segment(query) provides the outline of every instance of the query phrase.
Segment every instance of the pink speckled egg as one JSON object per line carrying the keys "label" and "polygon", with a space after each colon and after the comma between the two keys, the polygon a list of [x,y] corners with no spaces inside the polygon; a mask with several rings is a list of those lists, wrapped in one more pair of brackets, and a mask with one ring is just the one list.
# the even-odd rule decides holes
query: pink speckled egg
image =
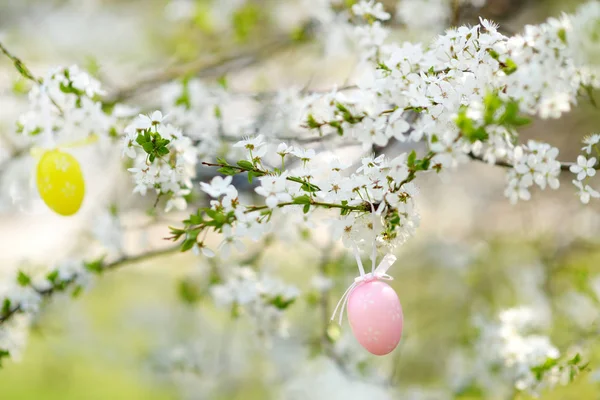
{"label": "pink speckled egg", "polygon": [[379,280],[371,280],[359,284],[349,295],[347,307],[347,315],[353,332],[358,341],[366,350],[375,355],[386,355],[395,349],[401,338],[403,327],[403,312],[397,293],[386,283]]}

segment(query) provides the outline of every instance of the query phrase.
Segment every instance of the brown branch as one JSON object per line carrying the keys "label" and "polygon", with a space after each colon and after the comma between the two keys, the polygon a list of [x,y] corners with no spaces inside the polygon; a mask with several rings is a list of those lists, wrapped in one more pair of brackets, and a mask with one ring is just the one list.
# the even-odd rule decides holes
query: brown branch
{"label": "brown branch", "polygon": [[43,83],[41,79],[36,77],[29,69],[21,60],[21,59],[17,57],[10,52],[8,50],[0,41],[0,52],[9,58],[13,62],[14,66],[17,70],[21,76],[34,82],[37,84]]}
{"label": "brown branch", "polygon": [[[505,168],[514,168],[513,164],[507,161],[503,160],[497,160],[493,163],[490,163],[484,160],[482,156],[478,156],[471,152],[466,155],[468,155],[472,160],[482,162],[491,165],[499,166]],[[576,164],[568,162],[561,162],[560,164],[561,170],[565,171],[569,171],[571,166]],[[600,169],[600,165],[596,165],[595,169]]]}
{"label": "brown branch", "polygon": [[[124,256],[114,261],[104,265],[101,270],[102,273],[109,270],[113,270],[126,265],[137,263],[156,257],[166,255],[178,251],[181,246],[172,246],[166,248],[147,252],[132,256]],[[19,304],[9,309],[6,313],[0,315],[0,325],[1,325],[9,320],[16,314],[22,312],[21,306]],[[41,290],[37,289],[32,286],[32,287],[38,294],[44,298],[50,298],[52,295],[59,290],[54,286],[48,289]],[[64,282],[67,287],[75,283],[75,278],[71,278],[70,280]]]}
{"label": "brown branch", "polygon": [[459,23],[460,23],[461,13],[461,9],[460,0],[452,0],[452,14],[450,24],[453,27],[458,27]]}
{"label": "brown branch", "polygon": [[145,77],[127,86],[117,90],[103,101],[106,104],[113,104],[117,103],[154,88],[162,84],[176,79],[182,77],[191,76],[195,76],[203,78],[213,78],[221,76],[229,72],[251,66],[284,49],[296,42],[287,37],[283,39],[279,39],[252,49],[235,52],[219,58],[196,60],[183,65],[174,66],[158,72],[152,73]]}
{"label": "brown branch", "polygon": [[[20,75],[26,79],[30,80],[36,84],[41,85],[44,81],[40,78],[36,77],[22,61],[22,60],[14,55],[0,42],[0,52],[6,56],[12,61],[15,68]],[[60,114],[63,114],[63,110],[54,99],[48,93],[48,97],[54,106],[56,107]]]}
{"label": "brown branch", "polygon": [[[319,142],[335,138],[341,136],[336,133],[329,133],[324,135],[318,135],[306,137],[284,136],[278,136],[270,137],[269,139],[294,142],[301,143],[306,143],[304,144]],[[222,140],[229,142],[237,142],[244,139],[243,137],[239,137],[227,135],[222,135]]]}

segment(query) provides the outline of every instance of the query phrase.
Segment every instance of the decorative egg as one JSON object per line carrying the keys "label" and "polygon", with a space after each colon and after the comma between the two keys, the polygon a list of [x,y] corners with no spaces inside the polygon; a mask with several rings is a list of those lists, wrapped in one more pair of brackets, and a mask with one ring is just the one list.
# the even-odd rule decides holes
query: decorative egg
{"label": "decorative egg", "polygon": [[359,284],[349,295],[347,307],[347,314],[352,331],[357,340],[366,350],[375,355],[386,355],[396,348],[401,338],[403,327],[403,311],[398,297],[394,289],[384,282],[379,280],[371,280]]}
{"label": "decorative egg", "polygon": [[76,158],[69,154],[58,150],[51,150],[45,152],[41,157],[37,167],[37,185],[39,193],[42,199],[47,206],[58,214],[65,216],[69,216],[74,214],[80,209],[85,193],[85,185],[80,165]]}

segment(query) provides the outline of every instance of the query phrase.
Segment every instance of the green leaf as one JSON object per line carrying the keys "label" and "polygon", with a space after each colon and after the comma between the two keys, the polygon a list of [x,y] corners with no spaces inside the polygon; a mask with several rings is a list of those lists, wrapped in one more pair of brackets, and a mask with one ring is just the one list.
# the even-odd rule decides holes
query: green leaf
{"label": "green leaf", "polygon": [[257,4],[247,3],[236,10],[233,16],[233,26],[236,38],[239,42],[243,42],[247,41],[252,33],[259,28],[259,23],[261,16],[261,9]]}
{"label": "green leaf", "polygon": [[415,164],[415,159],[416,161],[417,154],[415,150],[413,150],[409,155],[407,159],[407,164],[409,168],[413,168]]}
{"label": "green leaf", "polygon": [[312,129],[320,128],[321,124],[317,122],[313,115],[312,114],[308,114],[306,123],[309,128]]}
{"label": "green leaf", "polygon": [[23,272],[21,271],[19,271],[17,277],[17,281],[20,286],[28,286],[31,282],[31,280],[29,276]]}
{"label": "green leaf", "polygon": [[510,75],[515,72],[516,72],[517,68],[518,68],[516,64],[512,59],[508,58],[507,58],[504,63],[504,65],[502,69],[503,71],[506,75]]}
{"label": "green leaf", "polygon": [[241,160],[237,162],[237,165],[246,170],[252,170],[254,169],[254,165],[250,161],[246,160]]}
{"label": "green leaf", "polygon": [[2,362],[4,358],[6,358],[10,357],[10,353],[6,350],[0,349],[0,369],[3,365]]}
{"label": "green leaf", "polygon": [[295,302],[295,299],[286,299],[284,298],[280,295],[277,296],[269,300],[268,304],[272,305],[277,308],[281,310],[285,310],[286,309]]}
{"label": "green leaf", "polygon": [[469,140],[473,143],[477,141],[482,141],[482,142],[486,141],[489,137],[488,133],[487,132],[484,127],[479,127],[471,133],[468,137]]}
{"label": "green leaf", "polygon": [[142,144],[142,148],[143,148],[145,152],[149,154],[153,152],[154,148],[154,143],[150,142],[145,142]]}
{"label": "green leaf", "polygon": [[83,294],[83,287],[79,285],[75,287],[71,294],[72,297],[74,298],[78,297],[82,292]]}
{"label": "green leaf", "polygon": [[1,315],[8,315],[11,309],[11,300],[7,298],[6,297],[3,301],[1,311]]}
{"label": "green leaf", "polygon": [[222,75],[217,79],[217,83],[224,89],[227,89],[228,87],[228,83],[226,75]]}
{"label": "green leaf", "polygon": [[576,354],[572,359],[568,361],[568,364],[573,365],[578,365],[581,360],[581,357],[579,353],[576,353]]}
{"label": "green leaf", "polygon": [[99,274],[103,272],[104,268],[104,262],[103,258],[99,258],[99,259],[92,261],[83,263],[85,267],[88,271]]}
{"label": "green leaf", "polygon": [[248,174],[248,182],[251,183],[252,183],[254,177],[257,177],[261,175],[252,171],[249,171]]}
{"label": "green leaf", "polygon": [[567,33],[565,29],[563,28],[559,30],[557,34],[558,34],[559,39],[565,44],[567,44]]}
{"label": "green leaf", "polygon": [[467,116],[466,108],[462,106],[455,120],[457,126],[463,135],[467,136],[467,137],[471,134],[474,129],[473,123],[472,119]]}
{"label": "green leaf", "polygon": [[301,188],[303,190],[307,192],[312,192],[310,193],[316,192],[320,190],[316,185],[307,182],[303,182]]}
{"label": "green leaf", "polygon": [[239,170],[231,167],[222,167],[217,170],[217,172],[218,172],[225,175],[231,175],[231,176],[235,175],[239,173]]}
{"label": "green leaf", "polygon": [[193,237],[195,238],[189,238],[183,241],[181,248],[181,252],[185,252],[189,250],[196,244],[197,238],[198,237]]}
{"label": "green leaf", "polygon": [[310,204],[305,204],[303,208],[303,213],[306,214],[310,211]]}
{"label": "green leaf", "polygon": [[502,101],[497,94],[492,92],[487,94],[484,99],[484,104],[485,108],[484,119],[486,125],[492,124],[495,120],[496,111],[503,105]]}
{"label": "green leaf", "polygon": [[544,363],[537,366],[532,367],[531,370],[535,377],[538,382],[542,380],[546,372],[547,372],[552,369],[552,368],[558,364],[558,359],[551,358],[547,358],[545,362]]}
{"label": "green leaf", "polygon": [[162,156],[167,155],[169,153],[169,149],[166,147],[161,147],[157,149],[159,155]]}
{"label": "green leaf", "polygon": [[58,278],[59,274],[57,270],[55,270],[48,273],[47,277],[46,277],[48,281],[54,284]]}
{"label": "green leaf", "polygon": [[429,168],[431,161],[430,159],[422,159],[418,164],[417,169],[420,170],[424,171],[429,169]]}
{"label": "green leaf", "polygon": [[184,303],[189,304],[194,304],[198,302],[201,298],[201,292],[197,285],[190,279],[181,279],[177,285],[177,292],[180,298]]}
{"label": "green leaf", "polygon": [[311,198],[307,195],[303,195],[294,198],[293,201],[294,204],[310,204],[311,202]]}
{"label": "green leaf", "polygon": [[190,223],[193,225],[199,225],[203,223],[204,221],[203,216],[200,210],[198,210],[197,214],[190,215]]}

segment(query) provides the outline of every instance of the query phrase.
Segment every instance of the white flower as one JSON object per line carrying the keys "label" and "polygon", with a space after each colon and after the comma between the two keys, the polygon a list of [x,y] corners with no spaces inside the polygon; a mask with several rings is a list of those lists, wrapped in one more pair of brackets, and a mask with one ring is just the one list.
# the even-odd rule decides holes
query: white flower
{"label": "white flower", "polygon": [[588,154],[591,154],[592,150],[592,149],[596,144],[600,143],[600,134],[593,134],[589,136],[588,136],[583,139],[583,143],[587,145],[581,149],[584,151]]}
{"label": "white flower", "polygon": [[240,147],[245,148],[251,151],[259,148],[265,144],[264,139],[264,135],[261,134],[254,138],[247,138],[237,142],[232,146],[235,147]]}
{"label": "white flower", "polygon": [[595,190],[588,185],[584,186],[582,182],[577,180],[572,180],[573,184],[579,189],[578,195],[580,196],[580,199],[583,204],[588,204],[591,198],[600,198],[600,193]]}
{"label": "white flower", "polygon": [[122,229],[120,221],[117,215],[105,210],[96,217],[92,225],[92,231],[95,238],[104,246],[109,249],[116,251],[120,251],[122,248]]}
{"label": "white flower", "polygon": [[558,93],[553,96],[542,99],[540,106],[539,113],[541,118],[545,119],[550,118],[558,118],[564,113],[570,111],[570,104],[571,96],[566,93]]}
{"label": "white flower", "polygon": [[504,193],[506,197],[508,197],[511,203],[512,204],[516,204],[519,199],[527,201],[532,197],[528,189],[533,183],[531,180],[525,179],[520,179],[514,175],[509,181],[509,183]]}
{"label": "white flower", "polygon": [[390,170],[388,175],[395,181],[399,183],[403,181],[407,178],[409,174],[409,170],[407,164],[407,155],[408,154],[404,153],[390,161],[389,166]]}
{"label": "white flower", "polygon": [[134,145],[136,138],[137,140],[138,133],[134,126],[130,125],[124,130],[125,134],[122,139],[122,158],[126,155],[130,158],[136,158],[137,153]]}
{"label": "white flower", "polygon": [[174,208],[180,211],[186,210],[187,206],[187,200],[183,197],[190,193],[190,189],[180,189],[172,195],[172,196],[167,202],[165,206],[165,212],[169,212]]}
{"label": "white flower", "polygon": [[201,252],[205,257],[211,258],[215,257],[215,255],[214,251],[205,246],[203,243],[195,243],[193,247],[192,246],[192,251],[195,255],[199,256]]}
{"label": "white flower", "polygon": [[352,6],[352,11],[355,15],[359,16],[363,16],[367,15],[380,20],[387,20],[390,18],[390,14],[384,11],[383,5],[378,2],[376,4],[375,0],[361,0],[360,2]]}
{"label": "white flower", "polygon": [[138,128],[144,129],[148,129],[153,126],[161,124],[166,117],[163,116],[161,111],[154,111],[151,115],[147,116],[147,115],[140,114],[138,118]]}
{"label": "white flower", "polygon": [[215,176],[209,184],[202,182],[200,184],[201,190],[210,195],[211,197],[216,198],[220,197],[221,195],[225,195],[232,192],[236,189],[231,185],[232,180],[232,176],[220,177],[222,176]]}
{"label": "white flower", "polygon": [[285,143],[280,143],[277,148],[277,154],[278,154],[283,157],[284,156],[293,152],[294,148],[293,146],[289,146]]}
{"label": "white flower", "polygon": [[291,153],[295,156],[299,158],[303,161],[309,161],[313,158],[314,158],[316,154],[314,149],[302,149],[298,147],[294,147]]}
{"label": "white flower", "polygon": [[577,180],[581,181],[587,177],[592,177],[597,173],[594,167],[596,163],[596,158],[594,157],[587,159],[584,155],[579,155],[577,159],[577,164],[570,167],[570,171],[575,174],[577,174]]}
{"label": "white flower", "polygon": [[272,209],[282,202],[292,202],[292,197],[287,191],[287,174],[285,173],[279,176],[270,175],[261,177],[259,177],[262,186],[255,188],[256,193],[267,198],[265,202],[268,207]]}
{"label": "white flower", "polygon": [[220,251],[223,258],[225,259],[229,258],[232,248],[234,248],[240,252],[244,251],[245,247],[243,243],[239,239],[237,235],[234,231],[231,225],[224,225],[222,229],[223,229],[223,240],[218,247]]}

